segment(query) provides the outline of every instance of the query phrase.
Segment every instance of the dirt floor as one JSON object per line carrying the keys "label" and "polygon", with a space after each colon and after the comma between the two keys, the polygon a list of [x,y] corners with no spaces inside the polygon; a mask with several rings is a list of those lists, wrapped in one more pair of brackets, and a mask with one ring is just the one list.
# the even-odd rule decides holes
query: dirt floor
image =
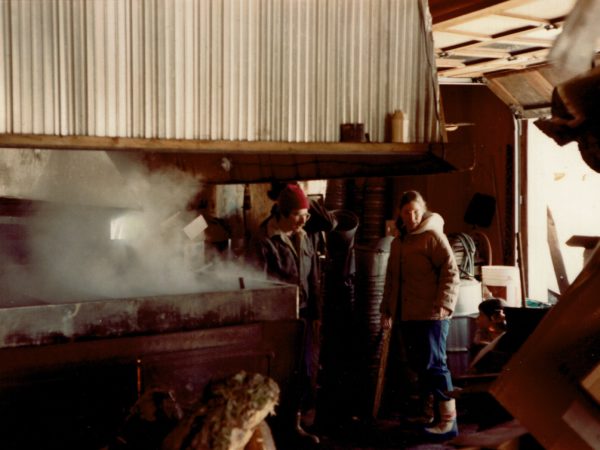
{"label": "dirt floor", "polygon": [[[300,438],[294,433],[286,433],[283,437],[279,435],[276,440],[277,450],[445,450],[465,448],[460,442],[433,442],[421,432],[423,426],[410,424],[402,412],[385,411],[377,420],[361,418],[347,414],[346,419],[339,420],[339,416],[333,420],[317,420],[314,426],[305,428],[319,437],[321,442],[317,445],[305,438]],[[472,399],[464,398],[457,402],[458,415],[459,441],[467,438],[480,438],[481,433],[491,433],[504,446],[510,440],[513,449],[538,450],[543,449],[508,413],[488,397]],[[515,437],[515,427],[523,430],[521,435]],[[468,444],[469,448],[478,448],[477,445]]]}
{"label": "dirt floor", "polygon": [[[320,437],[320,442],[317,446],[307,439],[293,438],[278,441],[278,447],[287,450],[393,450],[399,449],[410,450],[424,450],[429,449],[436,450],[453,449],[457,447],[441,442],[436,443],[426,440],[415,426],[404,424],[399,419],[386,419],[365,423],[358,421],[325,430],[315,427],[311,430]],[[474,433],[477,429],[476,425],[466,424],[459,426],[460,433]]]}

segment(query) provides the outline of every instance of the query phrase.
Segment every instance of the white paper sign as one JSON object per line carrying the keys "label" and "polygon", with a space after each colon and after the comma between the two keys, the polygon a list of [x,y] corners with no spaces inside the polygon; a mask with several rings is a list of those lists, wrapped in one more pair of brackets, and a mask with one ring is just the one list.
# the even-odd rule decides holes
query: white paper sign
{"label": "white paper sign", "polygon": [[207,228],[207,223],[203,216],[199,214],[199,216],[183,228],[183,230],[190,240],[194,240],[202,236],[203,231]]}

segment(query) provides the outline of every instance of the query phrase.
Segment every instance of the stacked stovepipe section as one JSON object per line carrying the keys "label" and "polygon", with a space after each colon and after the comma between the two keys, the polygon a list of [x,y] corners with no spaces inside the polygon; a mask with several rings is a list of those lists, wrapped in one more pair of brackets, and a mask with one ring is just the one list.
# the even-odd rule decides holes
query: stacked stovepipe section
{"label": "stacked stovepipe section", "polygon": [[383,296],[388,259],[392,237],[384,237],[374,243],[357,246],[356,251],[357,272],[356,283],[356,316],[359,320],[357,332],[360,342],[359,352],[362,362],[360,373],[363,387],[367,385],[367,389],[363,389],[362,413],[367,413],[371,411],[373,395],[380,362],[382,337],[380,306]]}
{"label": "stacked stovepipe section", "polygon": [[385,220],[389,208],[386,200],[387,184],[386,178],[377,177],[379,178],[367,178],[363,187],[362,216],[360,238],[361,243],[375,242],[384,236]]}
{"label": "stacked stovepipe section", "polygon": [[322,388],[321,402],[321,419],[335,421],[353,412],[354,403],[348,393],[355,389],[355,349],[357,344],[355,340],[355,277],[356,273],[354,251],[355,236],[359,227],[359,219],[357,215],[345,208],[347,203],[347,184],[345,180],[328,180],[325,205],[333,214],[337,223],[336,228],[327,235],[327,257],[323,272],[323,344],[321,352],[321,364],[323,368],[320,379]]}
{"label": "stacked stovepipe section", "polygon": [[[381,348],[380,306],[382,298],[391,238],[384,238],[386,218],[391,208],[387,199],[388,185],[387,179],[379,177],[348,182],[336,180],[328,182],[326,205],[338,207],[348,204],[352,211],[342,211],[343,215],[359,218],[360,222],[356,235],[357,245],[352,245],[352,254],[356,261],[350,277],[340,267],[334,269],[336,263],[343,263],[335,252],[334,238],[329,240],[330,258],[333,265],[326,275],[325,300],[325,337],[328,341],[323,354],[326,362],[330,351],[338,351],[342,360],[333,371],[337,382],[331,386],[338,389],[340,395],[328,394],[336,397],[340,408],[359,416],[370,412],[373,391],[379,365]],[[362,393],[359,401],[343,406],[349,389]],[[341,386],[338,380],[344,380]]]}

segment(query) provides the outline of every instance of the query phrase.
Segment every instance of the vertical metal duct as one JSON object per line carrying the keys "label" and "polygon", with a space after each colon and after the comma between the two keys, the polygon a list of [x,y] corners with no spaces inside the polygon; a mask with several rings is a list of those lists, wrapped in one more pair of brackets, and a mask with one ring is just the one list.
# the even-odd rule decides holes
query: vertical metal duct
{"label": "vertical metal duct", "polygon": [[370,411],[372,407],[372,401],[376,383],[381,354],[382,335],[380,305],[383,298],[383,293],[392,237],[384,237],[375,242],[355,247],[357,268],[356,287],[356,304],[355,309],[357,342],[359,342],[357,354],[362,360],[358,369],[363,379],[361,384],[367,388],[363,391],[365,411]]}
{"label": "vertical metal duct", "polygon": [[373,141],[383,141],[385,115],[400,108],[411,121],[408,142],[441,142],[438,118],[437,84],[427,0],[101,0],[1,0],[0,9],[0,133],[22,134],[81,135],[199,139],[305,141],[338,141],[340,122],[362,122]]}

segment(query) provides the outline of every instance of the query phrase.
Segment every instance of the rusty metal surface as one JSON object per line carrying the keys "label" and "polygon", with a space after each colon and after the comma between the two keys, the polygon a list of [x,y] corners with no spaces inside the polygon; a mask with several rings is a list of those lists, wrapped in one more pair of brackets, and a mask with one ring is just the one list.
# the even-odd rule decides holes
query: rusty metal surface
{"label": "rusty metal surface", "polygon": [[253,281],[251,288],[175,295],[166,295],[93,301],[85,301],[59,304],[6,308],[0,309],[0,348],[58,343],[110,337],[160,333],[217,327],[262,321],[296,319],[297,315],[297,286],[277,283]]}
{"label": "rusty metal surface", "polygon": [[[281,388],[281,400],[277,412],[282,414],[290,404],[293,374],[296,370],[303,331],[303,323],[299,320],[275,320],[255,323],[181,332],[91,340],[50,345],[6,348],[0,348],[0,403],[5,411],[10,411],[0,423],[3,448],[59,448],[65,450],[75,450],[104,447],[107,441],[113,439],[123,419],[123,415],[137,399],[139,391],[158,387],[173,390],[180,405],[189,410],[197,405],[208,382],[235,374],[242,370],[270,375]],[[38,406],[33,411],[31,404]]]}

